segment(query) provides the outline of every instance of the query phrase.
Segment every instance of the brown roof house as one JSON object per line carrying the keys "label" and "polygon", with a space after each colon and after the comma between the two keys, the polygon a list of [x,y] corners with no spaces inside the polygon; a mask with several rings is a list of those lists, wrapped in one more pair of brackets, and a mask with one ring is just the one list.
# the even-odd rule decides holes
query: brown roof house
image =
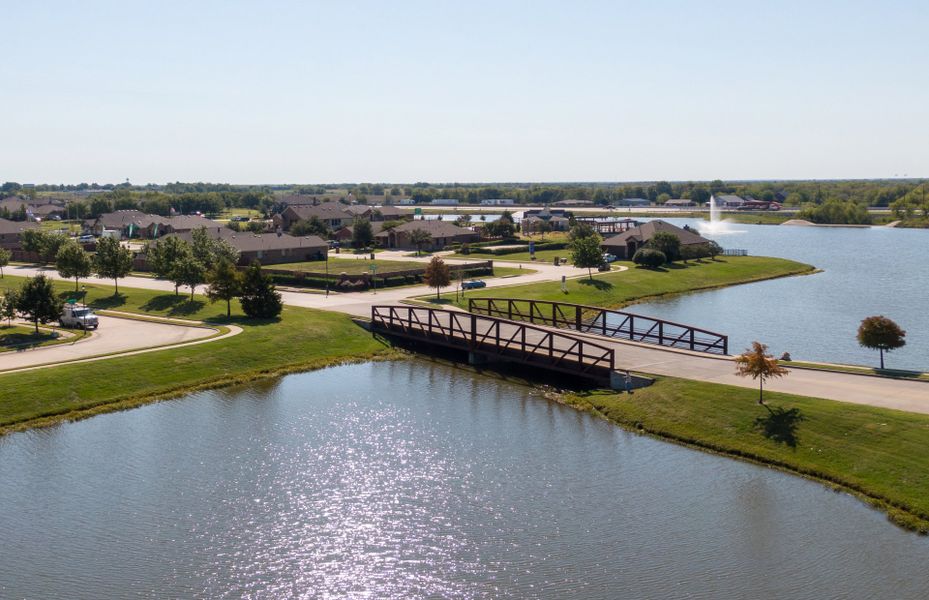
{"label": "brown roof house", "polygon": [[33,222],[29,222],[11,221],[6,219],[0,218],[0,248],[13,250],[17,250],[21,248],[21,235],[23,231],[30,229],[35,229],[39,227],[37,223]]}
{"label": "brown roof house", "polygon": [[429,234],[431,240],[429,244],[423,246],[423,250],[436,250],[441,249],[450,244],[454,243],[477,242],[480,238],[479,234],[471,230],[459,227],[451,223],[437,220],[418,220],[405,223],[387,231],[382,231],[376,234],[376,238],[381,245],[388,248],[416,249],[416,245],[411,242],[411,233],[419,228]]}
{"label": "brown roof house", "polygon": [[120,210],[99,215],[96,220],[91,222],[89,228],[92,233],[97,236],[103,235],[105,231],[118,231],[123,238],[145,237],[150,239],[154,224],[162,225],[169,219],[156,215],[151,215],[133,209],[131,210]]}
{"label": "brown roof house", "polygon": [[680,240],[681,246],[708,244],[711,241],[689,230],[683,229],[661,220],[653,220],[604,240],[601,245],[604,251],[624,259],[631,259],[637,250],[646,244],[658,232],[666,232],[676,235]]}
{"label": "brown roof house", "polygon": [[338,229],[352,223],[356,216],[347,210],[348,206],[335,202],[327,202],[317,205],[289,205],[280,213],[272,217],[275,227],[280,227],[285,230],[289,230],[292,225],[300,220],[307,220],[314,216],[333,229]]}
{"label": "brown roof house", "polygon": [[[224,239],[240,252],[239,265],[248,265],[257,259],[264,265],[320,260],[324,260],[329,248],[327,242],[316,236],[293,236],[282,233],[262,233],[236,232],[224,227],[213,227],[206,229],[207,234],[215,239]],[[175,236],[192,243],[193,231],[170,234],[164,237]]]}

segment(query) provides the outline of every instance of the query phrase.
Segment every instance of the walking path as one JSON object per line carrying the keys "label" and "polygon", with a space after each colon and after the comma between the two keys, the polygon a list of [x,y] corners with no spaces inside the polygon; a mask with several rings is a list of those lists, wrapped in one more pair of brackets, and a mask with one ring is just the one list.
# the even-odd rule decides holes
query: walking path
{"label": "walking path", "polygon": [[[766,389],[801,395],[929,414],[929,386],[924,382],[910,381],[804,369],[790,369],[790,376],[770,382]],[[581,333],[597,343],[607,343],[615,347],[617,367],[647,374],[663,375],[757,389],[757,382],[736,376],[731,358],[702,355],[626,342]],[[411,286],[368,292],[356,292],[325,295],[282,291],[283,301],[289,305],[335,311],[368,318],[373,304],[395,304],[411,297],[425,295],[435,291],[425,286]],[[563,275],[571,277],[586,276],[587,270],[534,263],[530,268],[539,269],[537,273],[511,278],[487,279],[487,287],[494,287],[557,280]],[[122,286],[174,292],[173,283],[146,277],[128,277],[120,281]],[[12,275],[32,276],[40,272],[57,279],[55,270],[19,266],[8,269]],[[107,284],[112,281],[91,278],[87,280]]]}

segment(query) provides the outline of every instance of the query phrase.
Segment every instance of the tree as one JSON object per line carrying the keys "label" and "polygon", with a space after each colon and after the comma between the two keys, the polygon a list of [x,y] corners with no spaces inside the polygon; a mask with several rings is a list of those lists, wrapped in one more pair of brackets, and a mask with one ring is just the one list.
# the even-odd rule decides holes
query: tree
{"label": "tree", "polygon": [[592,268],[597,267],[604,262],[600,246],[601,240],[599,236],[595,234],[593,236],[583,237],[571,243],[572,261],[575,267],[582,268],[588,268],[589,277],[592,281]]}
{"label": "tree", "polygon": [[12,257],[11,251],[4,248],[0,248],[0,278],[4,278],[3,268],[8,265]]}
{"label": "tree", "polygon": [[355,219],[352,230],[352,243],[357,248],[365,248],[373,244],[374,238],[373,229],[371,223],[366,219]]}
{"label": "tree", "polygon": [[278,293],[270,277],[262,272],[260,263],[256,260],[247,270],[243,279],[240,301],[243,311],[249,318],[261,318],[268,319],[276,317],[281,313],[283,306],[280,293]]}
{"label": "tree", "polygon": [[[155,242],[148,244],[146,248],[146,264],[159,278],[169,279],[172,271],[179,260],[188,256],[192,257],[192,250],[188,242],[176,236],[168,235]],[[178,285],[174,290],[178,295]]]}
{"label": "tree", "polygon": [[711,240],[706,244],[707,248],[707,256],[715,260],[718,255],[722,254],[723,250],[721,246],[715,241]]}
{"label": "tree", "polygon": [[131,251],[121,245],[115,238],[105,237],[98,239],[96,253],[94,260],[94,270],[100,278],[113,279],[115,288],[114,295],[118,295],[118,279],[126,276],[131,271],[133,264],[133,256]]}
{"label": "tree", "polygon": [[23,231],[21,238],[22,247],[24,251],[38,254],[40,260],[43,264],[51,262],[56,258],[57,253],[61,246],[70,241],[68,237],[61,234],[48,232],[37,229],[30,229]]}
{"label": "tree", "polygon": [[653,235],[651,239],[647,242],[647,247],[657,250],[663,253],[666,257],[667,262],[671,262],[680,258],[680,240],[678,236],[672,233],[664,231],[659,231]]}
{"label": "tree", "polygon": [[451,281],[450,270],[447,264],[439,257],[435,256],[431,260],[426,267],[424,275],[424,279],[429,286],[436,288],[437,299],[440,299],[440,288],[450,285]]}
{"label": "tree", "polygon": [[59,275],[66,279],[75,278],[75,291],[78,291],[79,279],[89,277],[93,270],[93,262],[90,255],[77,243],[72,241],[61,246],[56,255],[56,267]]}
{"label": "tree", "polygon": [[575,226],[572,226],[568,234],[569,241],[574,242],[582,238],[591,237],[597,235],[597,233],[592,225],[586,222],[576,222]]}
{"label": "tree", "polygon": [[192,240],[191,247],[194,259],[201,263],[205,268],[211,268],[221,261],[225,260],[236,264],[239,259],[239,251],[227,241],[220,238],[214,238],[210,236],[205,227],[201,227],[191,232]]}
{"label": "tree", "polygon": [[18,291],[14,289],[8,289],[0,299],[0,318],[4,318],[8,320],[8,324],[12,325],[12,319],[16,317],[18,302]]}
{"label": "tree", "polygon": [[206,274],[206,270],[203,264],[191,255],[181,257],[175,264],[171,271],[170,278],[177,288],[182,285],[189,286],[191,295],[189,299],[193,302],[196,286],[204,282]]}
{"label": "tree", "polygon": [[472,219],[472,216],[469,214],[463,214],[458,216],[455,222],[457,226],[464,228],[470,227]]}
{"label": "tree", "polygon": [[635,264],[649,268],[655,269],[661,266],[667,262],[667,256],[661,251],[646,247],[642,247],[634,255],[632,260]]}
{"label": "tree", "polygon": [[215,302],[219,300],[224,300],[227,305],[227,317],[231,317],[231,300],[241,295],[242,291],[243,279],[242,275],[235,266],[227,261],[223,261],[207,274],[207,279],[209,286],[207,289],[207,295],[211,302]]}
{"label": "tree", "polygon": [[417,249],[417,255],[419,255],[423,246],[432,243],[432,236],[426,231],[422,229],[414,229],[410,234],[410,241]]}
{"label": "tree", "polygon": [[779,365],[777,359],[767,353],[768,347],[755,340],[750,348],[735,358],[737,375],[743,377],[750,377],[759,381],[759,404],[763,404],[763,390],[764,382],[768,379],[786,376],[790,371]]}
{"label": "tree", "polygon": [[290,227],[289,233],[294,236],[316,235],[325,240],[330,239],[332,233],[330,227],[316,216],[312,216],[308,219],[304,220],[299,220]]}
{"label": "tree", "polygon": [[545,233],[550,232],[554,229],[553,228],[550,222],[543,220],[538,223],[535,230],[541,234],[541,239],[544,240]]}
{"label": "tree", "polygon": [[880,368],[884,370],[884,352],[903,347],[906,343],[905,338],[906,332],[890,319],[883,316],[872,316],[862,320],[857,333],[857,340],[861,346],[871,349],[878,349],[880,353]]}
{"label": "tree", "polygon": [[23,284],[18,295],[16,309],[29,320],[34,322],[36,335],[39,333],[38,327],[39,323],[44,324],[52,320],[58,319],[61,315],[63,303],[56,295],[51,281],[44,275],[40,274],[32,278],[27,279]]}

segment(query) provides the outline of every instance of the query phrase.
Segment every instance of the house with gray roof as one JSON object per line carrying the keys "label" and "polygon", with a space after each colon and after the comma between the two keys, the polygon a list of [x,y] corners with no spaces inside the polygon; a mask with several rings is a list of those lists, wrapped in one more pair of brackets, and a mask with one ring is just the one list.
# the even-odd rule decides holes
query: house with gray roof
{"label": "house with gray roof", "polygon": [[666,232],[676,235],[679,239],[682,246],[708,244],[711,240],[703,237],[691,230],[681,228],[661,220],[653,220],[625,231],[615,236],[606,239],[600,244],[603,250],[622,259],[631,259],[638,250],[652,239],[657,232]]}

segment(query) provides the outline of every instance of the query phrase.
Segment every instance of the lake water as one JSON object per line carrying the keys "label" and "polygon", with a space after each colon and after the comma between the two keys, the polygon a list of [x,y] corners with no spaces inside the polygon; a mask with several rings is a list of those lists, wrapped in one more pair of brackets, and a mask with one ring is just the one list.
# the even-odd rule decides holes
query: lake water
{"label": "lake water", "polygon": [[346,366],[242,387],[196,394],[184,399],[0,438],[0,597],[7,598],[471,598],[674,598],[725,599],[926,598],[929,588],[929,539],[902,531],[857,500],[801,478],[642,437],[548,401],[530,389],[421,361]]}
{"label": "lake water", "polygon": [[[867,316],[882,314],[896,321],[907,333],[907,346],[886,354],[887,368],[929,370],[929,312],[927,302],[929,285],[929,231],[886,228],[832,228],[730,224],[731,233],[706,236],[717,240],[724,248],[746,248],[750,254],[789,258],[813,265],[824,271],[815,275],[787,278],[676,297],[637,305],[633,310],[647,315],[704,327],[730,336],[730,352],[737,353],[755,340],[768,344],[776,356],[788,351],[794,359],[873,365],[878,365],[878,352],[859,347],[855,337],[860,321]],[[675,224],[697,226],[699,221],[684,219],[665,219]]]}

